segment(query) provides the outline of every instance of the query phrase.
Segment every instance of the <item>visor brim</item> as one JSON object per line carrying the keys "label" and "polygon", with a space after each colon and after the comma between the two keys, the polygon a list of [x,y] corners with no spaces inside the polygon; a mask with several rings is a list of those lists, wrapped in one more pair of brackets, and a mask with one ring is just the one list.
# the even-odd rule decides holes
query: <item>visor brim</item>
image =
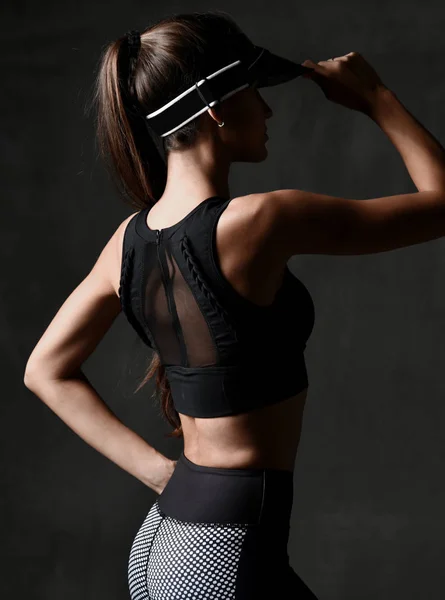
{"label": "visor brim", "polygon": [[256,87],[263,87],[274,86],[291,80],[313,70],[312,68],[306,67],[296,62],[273,53],[266,49],[259,46],[254,46],[259,55],[249,67],[249,73],[251,73],[252,80],[256,82]]}

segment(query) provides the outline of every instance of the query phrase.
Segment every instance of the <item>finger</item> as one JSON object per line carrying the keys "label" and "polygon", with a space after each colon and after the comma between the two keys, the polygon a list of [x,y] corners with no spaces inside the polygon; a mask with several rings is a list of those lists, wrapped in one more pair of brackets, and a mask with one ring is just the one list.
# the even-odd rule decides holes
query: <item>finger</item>
{"label": "finger", "polygon": [[314,70],[302,76],[312,80],[317,83],[319,83],[329,75],[331,68],[326,68],[322,61],[316,63],[310,59],[305,60],[302,64],[311,68]]}
{"label": "finger", "polygon": [[348,60],[349,59],[345,56],[338,56],[340,57],[335,57],[335,59],[332,59],[336,61],[347,62]]}
{"label": "finger", "polygon": [[339,59],[335,58],[331,58],[323,61],[319,61],[319,66],[320,66],[328,71],[331,71],[333,67],[333,64],[335,67],[335,63],[339,62]]}
{"label": "finger", "polygon": [[322,70],[322,67],[320,67],[320,63],[316,63],[310,59],[306,59],[305,61],[301,63],[304,66],[314,69],[314,71],[319,72]]}

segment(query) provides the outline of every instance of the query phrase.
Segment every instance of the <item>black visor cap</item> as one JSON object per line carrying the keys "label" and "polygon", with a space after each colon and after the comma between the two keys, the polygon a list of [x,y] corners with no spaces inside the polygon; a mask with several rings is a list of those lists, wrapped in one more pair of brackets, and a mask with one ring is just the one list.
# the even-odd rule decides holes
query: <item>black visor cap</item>
{"label": "black visor cap", "polygon": [[289,59],[277,55],[262,47],[244,43],[242,47],[232,47],[225,66],[208,74],[198,82],[159,108],[145,116],[148,127],[158,135],[163,137],[177,130],[210,108],[228,98],[237,92],[250,86],[263,87],[274,86],[288,81],[313,70]]}
{"label": "black visor cap", "polygon": [[257,87],[265,87],[272,86],[284,83],[313,70],[289,59],[285,58],[273,53],[266,49],[259,46],[254,46],[257,56],[249,68],[250,77],[256,82]]}

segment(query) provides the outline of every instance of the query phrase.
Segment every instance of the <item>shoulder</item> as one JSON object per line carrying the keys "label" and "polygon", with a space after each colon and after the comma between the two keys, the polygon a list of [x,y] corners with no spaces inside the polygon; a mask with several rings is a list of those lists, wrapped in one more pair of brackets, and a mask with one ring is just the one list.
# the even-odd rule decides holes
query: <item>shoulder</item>
{"label": "shoulder", "polygon": [[123,242],[125,232],[129,223],[140,211],[137,211],[132,213],[118,224],[111,236],[104,247],[95,266],[96,269],[102,271],[103,276],[107,278],[115,292],[118,295],[123,249]]}
{"label": "shoulder", "polygon": [[240,270],[244,267],[249,268],[254,264],[279,268],[283,261],[270,251],[275,237],[273,199],[267,192],[250,194],[233,198],[221,215],[217,231],[217,246],[222,254],[228,257],[227,262],[230,257]]}
{"label": "shoulder", "polygon": [[[280,198],[286,195],[287,190],[272,190],[274,191],[262,192],[236,197],[231,200],[227,212],[230,212],[241,222],[245,221],[260,220],[261,224],[272,226],[279,210],[280,202]],[[292,189],[293,200],[304,197],[306,193],[304,190]]]}
{"label": "shoulder", "polygon": [[270,204],[267,199],[267,194],[258,193],[241,196],[233,197],[224,213],[226,221],[231,223],[232,226],[241,232],[248,229],[254,224],[256,231],[267,224],[267,220],[271,217],[269,208]]}
{"label": "shoulder", "polygon": [[261,192],[242,196],[235,197],[231,200],[226,211],[227,215],[227,219],[234,234],[245,235],[255,243],[263,245],[272,240],[275,234],[278,208],[277,204],[276,192]]}

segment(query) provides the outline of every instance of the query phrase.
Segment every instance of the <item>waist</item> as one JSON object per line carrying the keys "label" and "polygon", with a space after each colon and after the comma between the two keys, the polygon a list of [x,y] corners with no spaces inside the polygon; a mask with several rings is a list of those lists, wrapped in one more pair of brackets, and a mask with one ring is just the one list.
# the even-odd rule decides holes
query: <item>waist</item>
{"label": "waist", "polygon": [[278,535],[281,530],[286,535],[288,531],[293,501],[293,471],[265,468],[252,468],[230,469],[198,465],[187,458],[182,451],[173,474],[157,500],[160,510],[166,515],[183,521],[207,523],[240,523],[275,528]]}
{"label": "waist", "polygon": [[203,465],[226,468],[267,468],[293,471],[301,434],[303,414],[308,390],[306,388],[297,394],[268,406],[241,414],[209,419],[196,418],[181,414],[181,421],[184,437],[184,452],[191,461]]}

